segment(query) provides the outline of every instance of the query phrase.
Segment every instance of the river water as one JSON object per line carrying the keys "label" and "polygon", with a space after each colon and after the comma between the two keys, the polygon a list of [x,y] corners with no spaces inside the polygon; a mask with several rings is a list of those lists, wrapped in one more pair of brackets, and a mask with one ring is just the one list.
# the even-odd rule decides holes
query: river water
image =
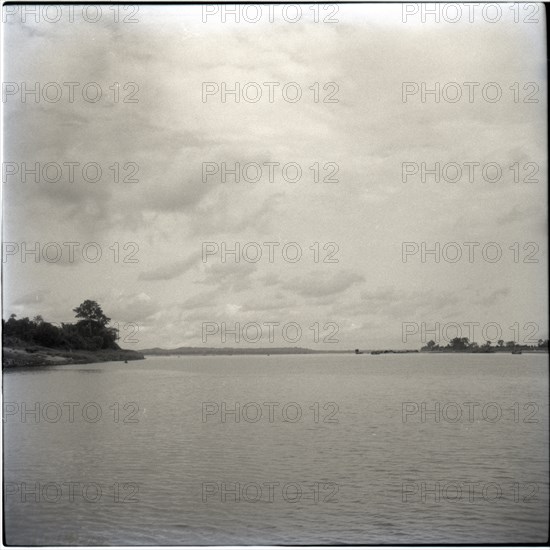
{"label": "river water", "polygon": [[544,542],[548,536],[548,354],[465,354],[343,355],[192,357],[149,358],[139,362],[55,367],[4,371],[4,490],[6,543],[16,545],[315,544],[496,543]]}

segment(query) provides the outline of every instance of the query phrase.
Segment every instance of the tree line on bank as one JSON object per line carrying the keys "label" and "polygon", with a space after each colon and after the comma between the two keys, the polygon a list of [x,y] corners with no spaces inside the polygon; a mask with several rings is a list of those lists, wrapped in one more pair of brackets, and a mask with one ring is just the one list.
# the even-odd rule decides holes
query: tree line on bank
{"label": "tree line on bank", "polygon": [[77,350],[96,351],[104,349],[121,349],[116,342],[118,338],[118,330],[107,326],[111,319],[106,316],[97,302],[90,300],[86,300],[73,310],[78,321],[74,323],[62,323],[58,326],[45,321],[40,314],[31,320],[27,317],[17,319],[16,315],[12,314],[7,321],[2,318],[3,346],[35,345],[68,350]]}
{"label": "tree line on bank", "polygon": [[497,344],[493,347],[491,341],[488,341],[484,344],[480,345],[476,342],[470,342],[468,337],[455,337],[446,345],[438,345],[434,340],[430,340],[426,345],[421,348],[421,351],[459,351],[482,352],[507,351],[540,350],[548,350],[549,340],[539,339],[536,345],[519,344],[514,341],[510,341],[498,340]]}

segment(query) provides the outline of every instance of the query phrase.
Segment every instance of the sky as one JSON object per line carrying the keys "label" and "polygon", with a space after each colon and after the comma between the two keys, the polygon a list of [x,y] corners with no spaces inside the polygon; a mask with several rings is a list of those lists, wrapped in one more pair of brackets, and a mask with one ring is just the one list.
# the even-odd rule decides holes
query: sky
{"label": "sky", "polygon": [[[528,15],[503,6],[500,20],[490,23],[493,13],[474,12],[472,23],[466,14],[456,23],[426,18],[411,5],[405,22],[401,5],[340,5],[337,14],[321,11],[317,23],[309,6],[301,5],[302,15],[274,10],[271,23],[266,4],[257,23],[219,13],[204,15],[200,6],[143,6],[133,15],[102,4],[100,14],[64,11],[55,23],[56,13],[4,14],[3,135],[3,318],[41,315],[50,322],[71,322],[74,308],[86,299],[96,300],[121,330],[120,346],[133,349],[187,346],[302,346],[321,350],[390,348],[415,350],[429,340],[463,335],[479,342],[499,338],[529,343],[548,336],[547,235],[547,84],[544,10],[538,9],[537,22],[526,22]],[[422,182],[422,162],[428,170],[454,162],[464,171],[456,182],[453,163],[438,183],[428,171]],[[238,183],[229,171],[222,179],[222,162],[230,170],[237,164],[250,166]],[[28,170],[39,163],[40,174],[22,176],[24,162]],[[441,256],[422,255],[423,246],[432,251],[438,242]],[[234,89],[240,85],[239,103],[221,88]],[[238,242],[242,255],[221,254],[222,247],[233,250]],[[440,87],[439,101],[421,89],[433,90],[436,82]],[[21,93],[39,83],[40,96]],[[240,341],[230,331],[239,323]],[[466,162],[475,170],[470,182]],[[422,332],[422,323],[436,334]]]}

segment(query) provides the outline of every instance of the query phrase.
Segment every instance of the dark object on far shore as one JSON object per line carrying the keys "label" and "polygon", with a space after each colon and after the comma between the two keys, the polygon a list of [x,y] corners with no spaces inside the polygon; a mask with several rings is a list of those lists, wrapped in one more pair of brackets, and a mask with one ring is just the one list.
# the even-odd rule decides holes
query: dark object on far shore
{"label": "dark object on far shore", "polygon": [[400,354],[413,353],[417,353],[420,351],[416,350],[373,350],[372,352],[371,350],[371,355],[390,354]]}

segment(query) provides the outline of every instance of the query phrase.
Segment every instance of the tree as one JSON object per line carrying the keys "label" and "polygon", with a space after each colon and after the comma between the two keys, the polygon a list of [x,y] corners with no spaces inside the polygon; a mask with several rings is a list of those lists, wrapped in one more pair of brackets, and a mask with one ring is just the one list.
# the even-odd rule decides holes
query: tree
{"label": "tree", "polygon": [[498,347],[502,348],[504,344],[504,340],[498,340]]}
{"label": "tree", "polygon": [[463,350],[468,348],[469,344],[469,338],[465,337],[456,337],[451,340],[449,348],[456,350]]}
{"label": "tree", "polygon": [[32,321],[27,317],[18,320],[13,313],[6,322],[2,319],[3,337],[11,342],[10,346],[23,344],[38,345],[53,348],[77,349],[93,351],[101,349],[120,349],[116,341],[118,337],[117,329],[105,326],[111,321],[103,312],[100,306],[95,301],[87,300],[73,310],[80,320],[74,324],[70,323],[61,323],[60,327],[45,321],[42,316],[36,315]]}
{"label": "tree", "polygon": [[40,345],[47,347],[56,347],[62,344],[62,336],[61,332],[58,328],[51,324],[42,322],[43,323],[38,324],[33,336],[33,340]]}
{"label": "tree", "polygon": [[103,312],[101,307],[97,302],[90,300],[86,300],[81,304],[72,310],[76,313],[75,317],[84,319],[86,321],[93,321],[97,323],[102,327],[104,327],[109,323],[111,319],[106,316]]}

